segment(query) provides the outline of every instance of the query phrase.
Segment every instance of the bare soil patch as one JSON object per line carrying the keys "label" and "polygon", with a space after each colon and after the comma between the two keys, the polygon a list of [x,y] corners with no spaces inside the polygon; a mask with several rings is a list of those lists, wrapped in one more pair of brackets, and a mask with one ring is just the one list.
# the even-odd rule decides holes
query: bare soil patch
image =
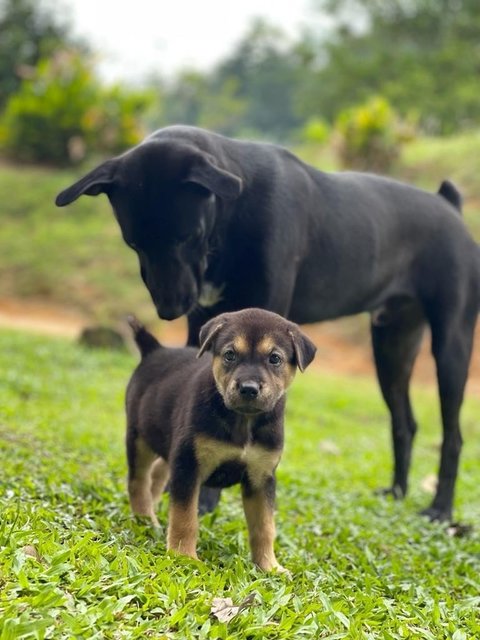
{"label": "bare soil patch", "polygon": [[[352,335],[351,328],[353,321],[350,319],[304,326],[305,331],[317,345],[318,352],[314,364],[317,370],[345,375],[375,377],[375,372],[367,328],[363,327]],[[90,324],[89,319],[79,312],[54,305],[42,300],[9,299],[0,299],[0,327],[8,327],[45,334],[77,338],[83,329]],[[163,322],[154,327],[154,332],[164,344],[171,346],[182,346],[186,341],[186,323],[184,318],[171,322]],[[430,353],[429,336],[426,335],[415,366],[414,381],[429,385],[435,383],[435,372],[433,360]],[[477,325],[475,346],[467,391],[480,396],[480,321]]]}

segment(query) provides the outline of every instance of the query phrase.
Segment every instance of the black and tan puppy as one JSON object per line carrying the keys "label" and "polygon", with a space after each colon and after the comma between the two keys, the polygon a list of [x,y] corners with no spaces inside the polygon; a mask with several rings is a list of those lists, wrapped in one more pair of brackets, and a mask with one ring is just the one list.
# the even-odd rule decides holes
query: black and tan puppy
{"label": "black and tan puppy", "polygon": [[[240,483],[253,561],[264,570],[281,569],[274,554],[275,527],[274,523],[275,471],[282,453],[285,392],[293,378],[297,367],[302,371],[314,359],[315,347],[296,325],[271,312],[258,309],[247,309],[242,311],[223,314],[209,321],[200,331],[200,350],[192,348],[165,348],[132,317],[130,321],[142,358],[128,385],[126,399],[127,425],[128,489],[133,513],[150,517],[154,526],[159,526],[154,509],[168,480],[170,484],[170,500],[167,548],[195,558],[198,526],[197,515],[199,492],[202,485],[221,488]],[[208,350],[212,355],[197,359]]]}

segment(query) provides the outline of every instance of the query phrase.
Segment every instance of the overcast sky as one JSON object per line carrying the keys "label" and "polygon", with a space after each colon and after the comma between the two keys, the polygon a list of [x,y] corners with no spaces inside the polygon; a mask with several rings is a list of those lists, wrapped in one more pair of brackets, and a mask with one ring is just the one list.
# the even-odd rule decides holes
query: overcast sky
{"label": "overcast sky", "polygon": [[101,0],[61,0],[71,19],[76,34],[84,36],[100,54],[100,71],[107,80],[130,79],[155,71],[168,75],[185,66],[206,69],[231,49],[244,33],[252,19],[257,16],[264,17],[293,36],[312,20],[312,0]]}

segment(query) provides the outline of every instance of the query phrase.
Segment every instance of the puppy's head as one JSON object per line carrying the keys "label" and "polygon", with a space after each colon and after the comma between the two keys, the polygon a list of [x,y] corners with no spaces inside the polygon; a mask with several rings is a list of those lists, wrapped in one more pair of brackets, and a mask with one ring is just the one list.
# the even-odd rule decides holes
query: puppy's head
{"label": "puppy's head", "polygon": [[302,371],[309,365],[315,355],[316,347],[300,330],[297,325],[272,312],[259,309],[247,309],[241,311],[223,314],[209,321],[201,328],[199,358],[207,349],[213,353],[213,373],[217,387],[227,407],[239,413],[252,415],[273,410],[273,409],[292,381],[297,367]]}
{"label": "puppy's head", "polygon": [[220,167],[216,158],[200,149],[188,136],[188,130],[173,127],[164,129],[124,154],[106,161],[59,194],[56,200],[57,206],[66,206],[83,195],[95,196],[104,193],[108,196],[126,244],[136,252],[139,259],[141,276],[161,318],[171,320],[188,312],[196,303],[200,295],[206,268],[210,239],[214,228],[217,199],[225,200],[238,198],[242,189],[241,178]]}

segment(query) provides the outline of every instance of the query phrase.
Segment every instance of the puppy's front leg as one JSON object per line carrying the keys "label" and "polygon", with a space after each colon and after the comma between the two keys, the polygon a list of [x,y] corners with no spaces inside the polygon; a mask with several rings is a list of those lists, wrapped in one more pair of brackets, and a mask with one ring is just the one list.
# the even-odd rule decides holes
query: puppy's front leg
{"label": "puppy's front leg", "polygon": [[196,546],[198,534],[198,503],[200,488],[200,481],[197,464],[193,450],[189,447],[184,447],[175,457],[171,466],[169,518],[167,541],[167,549],[197,559]]}
{"label": "puppy's front leg", "polygon": [[242,495],[243,505],[248,527],[252,559],[258,567],[266,571],[274,569],[281,571],[286,571],[278,562],[275,556],[274,549],[275,530],[274,513],[275,491],[275,476],[269,476],[260,488],[253,488],[248,479],[242,483]]}

